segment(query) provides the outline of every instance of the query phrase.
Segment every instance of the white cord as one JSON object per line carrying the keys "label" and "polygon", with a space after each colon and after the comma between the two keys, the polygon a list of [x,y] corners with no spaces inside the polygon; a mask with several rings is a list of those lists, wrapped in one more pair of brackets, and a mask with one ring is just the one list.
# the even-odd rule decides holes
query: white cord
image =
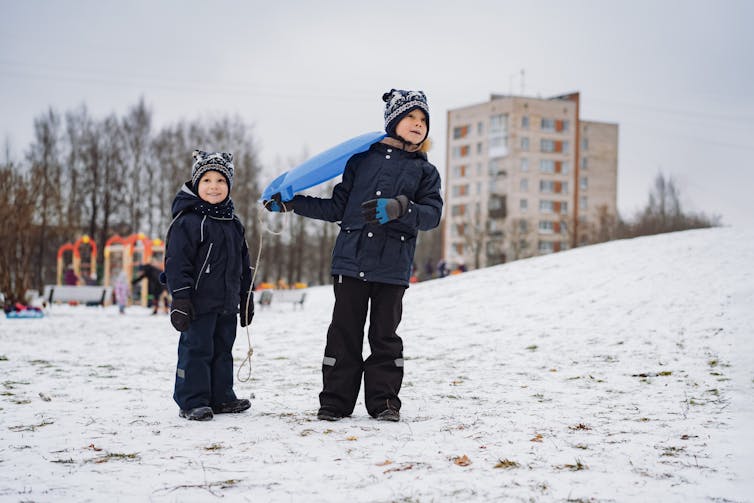
{"label": "white cord", "polygon": [[[261,256],[263,245],[263,237],[265,231],[273,235],[280,235],[289,227],[290,219],[290,212],[286,210],[285,203],[281,202],[284,210],[284,221],[279,231],[274,231],[262,220],[262,211],[258,211],[259,235],[259,245],[255,264],[253,268],[253,273],[250,287],[245,304],[245,309],[242,314],[243,317],[248,313],[248,309],[253,295],[253,288]],[[239,382],[248,382],[251,378],[251,358],[254,352],[251,342],[250,329],[250,323],[245,326],[248,345],[248,348],[246,356],[238,368],[237,375]],[[242,369],[248,364],[248,372],[245,378],[241,375]]]}

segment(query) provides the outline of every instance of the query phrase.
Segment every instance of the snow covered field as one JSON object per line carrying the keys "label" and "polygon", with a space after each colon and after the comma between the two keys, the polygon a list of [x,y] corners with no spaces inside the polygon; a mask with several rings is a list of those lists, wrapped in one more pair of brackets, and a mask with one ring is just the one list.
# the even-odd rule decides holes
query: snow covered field
{"label": "snow covered field", "polygon": [[[58,306],[43,320],[0,320],[0,501],[216,501],[512,501],[754,501],[754,235],[724,228],[663,235],[588,247],[415,285],[407,291],[402,327],[406,361],[401,423],[386,423],[370,420],[360,399],[353,417],[334,423],[316,421],[322,354],[333,301],[330,287],[310,288],[304,310],[276,304],[258,311],[252,327],[252,381],[235,385],[239,397],[252,396],[252,410],[247,414],[218,416],[209,424],[183,421],[171,399],[177,338],[166,317],[137,307],[120,317],[116,309]],[[239,328],[235,351],[237,366],[246,354],[245,330]]]}

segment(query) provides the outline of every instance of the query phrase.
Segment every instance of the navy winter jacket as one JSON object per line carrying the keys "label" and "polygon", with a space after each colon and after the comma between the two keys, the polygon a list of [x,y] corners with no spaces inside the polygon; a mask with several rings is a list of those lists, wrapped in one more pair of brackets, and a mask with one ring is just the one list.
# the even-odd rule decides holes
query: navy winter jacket
{"label": "navy winter jacket", "polygon": [[[430,230],[439,224],[442,210],[441,183],[438,171],[420,151],[412,153],[381,143],[375,143],[368,151],[352,156],[347,163],[341,183],[335,186],[331,199],[326,199],[299,195],[294,198],[294,212],[300,215],[333,222],[339,221],[341,229],[333,251],[332,275],[343,275],[369,281],[408,286],[414,257],[418,230]],[[406,195],[410,201],[407,213],[402,217],[384,224],[366,224],[361,213],[361,204],[365,201],[377,198],[393,198],[399,195]]]}
{"label": "navy winter jacket", "polygon": [[251,286],[251,269],[244,228],[235,214],[219,217],[203,214],[196,208],[202,201],[186,183],[175,197],[172,208],[173,220],[167,234],[165,271],[169,291],[173,298],[189,298],[197,315],[212,312],[223,314],[237,313],[241,297],[245,298]]}

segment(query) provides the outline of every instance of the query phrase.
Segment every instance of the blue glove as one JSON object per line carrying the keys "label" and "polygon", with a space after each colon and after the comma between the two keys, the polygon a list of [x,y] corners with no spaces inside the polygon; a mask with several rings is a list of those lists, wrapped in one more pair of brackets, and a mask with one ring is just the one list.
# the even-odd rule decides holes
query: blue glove
{"label": "blue glove", "polygon": [[399,218],[406,214],[408,209],[409,201],[405,195],[400,195],[395,198],[384,198],[374,199],[366,201],[361,204],[363,218],[370,224],[384,224],[388,222]]}
{"label": "blue glove", "polygon": [[293,210],[293,201],[287,201],[283,202],[281,199],[281,195],[279,192],[272,195],[270,200],[263,201],[263,204],[266,210],[272,212],[287,212]]}

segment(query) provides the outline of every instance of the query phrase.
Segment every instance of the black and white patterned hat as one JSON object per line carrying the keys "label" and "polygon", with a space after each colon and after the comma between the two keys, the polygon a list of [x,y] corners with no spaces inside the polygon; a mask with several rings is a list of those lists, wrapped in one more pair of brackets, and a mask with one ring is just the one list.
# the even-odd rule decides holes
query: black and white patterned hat
{"label": "black and white patterned hat", "polygon": [[430,117],[427,99],[423,91],[414,91],[391,89],[390,91],[383,94],[382,99],[386,103],[384,115],[385,121],[385,130],[389,136],[395,137],[397,125],[403,117],[413,110],[418,109],[422,110],[426,116],[427,130],[427,137],[429,131]]}
{"label": "black and white patterned hat", "polygon": [[191,178],[192,186],[195,190],[198,183],[205,172],[213,170],[219,172],[227,179],[229,190],[232,186],[234,173],[233,157],[232,153],[218,152],[206,152],[199,150],[194,150],[192,154],[194,161]]}

